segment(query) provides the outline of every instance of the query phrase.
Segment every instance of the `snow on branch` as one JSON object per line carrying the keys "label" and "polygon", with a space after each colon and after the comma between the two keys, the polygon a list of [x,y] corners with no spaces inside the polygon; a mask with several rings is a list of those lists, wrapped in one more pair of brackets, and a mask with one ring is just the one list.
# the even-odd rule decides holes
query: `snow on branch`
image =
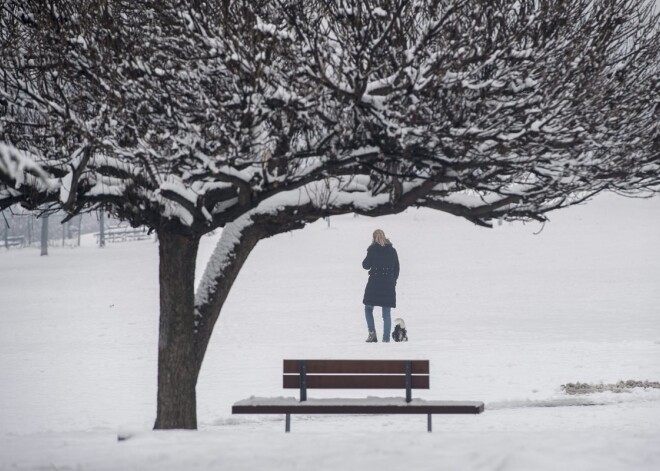
{"label": "snow on branch", "polygon": [[[401,210],[402,204],[433,206],[485,226],[494,218],[542,218],[547,211],[573,202],[571,195],[614,189],[623,193],[656,192],[660,189],[657,100],[660,89],[660,16],[644,3],[631,0],[575,0],[571,2],[393,1],[230,2],[220,9],[201,1],[181,9],[178,1],[164,0],[158,6],[109,1],[113,16],[100,15],[94,2],[79,11],[79,21],[54,23],[47,11],[29,3],[22,7],[33,23],[21,23],[7,8],[0,10],[0,48],[5,52],[0,69],[0,138],[36,155],[48,178],[7,150],[2,151],[0,199],[13,202],[33,200],[29,188],[47,181],[55,188],[48,197],[71,213],[105,203],[118,217],[157,228],[164,220],[200,235],[231,223],[281,196],[310,192],[298,202],[320,214],[342,210],[382,214]],[[81,148],[89,158],[82,164]]]}
{"label": "snow on branch", "polygon": [[7,145],[0,142],[0,181],[13,181],[12,186],[17,191],[23,187],[34,188],[45,190],[53,190],[55,186],[49,175],[35,160],[22,151]]}

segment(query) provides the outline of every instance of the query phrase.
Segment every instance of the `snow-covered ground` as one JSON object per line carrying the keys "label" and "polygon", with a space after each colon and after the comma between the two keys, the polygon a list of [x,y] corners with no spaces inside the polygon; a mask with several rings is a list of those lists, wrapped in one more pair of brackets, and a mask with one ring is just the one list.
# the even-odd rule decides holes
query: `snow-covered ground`
{"label": "snow-covered ground", "polygon": [[[158,311],[157,243],[145,241],[110,244],[100,251],[89,238],[81,248],[51,248],[49,257],[40,257],[37,249],[0,250],[0,469],[106,470],[141,469],[393,470],[412,469],[557,470],[660,470],[660,389],[568,396],[560,388],[567,382],[612,383],[625,379],[660,381],[660,199],[634,200],[605,195],[583,206],[556,212],[547,226],[503,223],[488,231],[460,219],[427,210],[410,210],[402,215],[373,219],[345,215],[261,242],[250,257],[233,288],[211,342],[197,387],[199,432],[154,432]],[[425,416],[293,416],[292,434],[285,434],[283,416],[231,416],[231,404],[251,396],[292,396],[297,391],[281,389],[282,358],[422,358],[431,360],[431,389],[415,394],[423,399],[484,401],[487,410],[479,416],[436,416],[432,435],[427,433]],[[401,263],[397,308],[392,315],[406,319],[410,343],[367,344],[361,299],[367,273],[360,266],[374,228],[383,228],[398,250]],[[198,269],[200,275],[217,239],[219,234],[203,238]],[[310,391],[310,397],[357,397],[378,392]],[[133,435],[128,441],[117,441],[118,434]]]}

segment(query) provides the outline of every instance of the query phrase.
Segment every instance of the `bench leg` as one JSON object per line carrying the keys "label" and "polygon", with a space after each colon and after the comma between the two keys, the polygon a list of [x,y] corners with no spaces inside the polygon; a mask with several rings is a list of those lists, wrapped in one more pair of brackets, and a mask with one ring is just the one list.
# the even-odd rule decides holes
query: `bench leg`
{"label": "bench leg", "polygon": [[290,418],[290,414],[286,414],[285,423],[285,431],[286,433],[290,432],[290,425],[291,421]]}
{"label": "bench leg", "polygon": [[428,432],[432,432],[432,414],[428,414],[427,419],[427,430]]}

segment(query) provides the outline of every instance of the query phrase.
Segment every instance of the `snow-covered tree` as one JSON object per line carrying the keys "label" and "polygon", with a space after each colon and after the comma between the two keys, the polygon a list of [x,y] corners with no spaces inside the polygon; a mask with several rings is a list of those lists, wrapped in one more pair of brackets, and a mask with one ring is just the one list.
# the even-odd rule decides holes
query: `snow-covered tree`
{"label": "snow-covered tree", "polygon": [[[29,208],[57,207],[73,215],[101,208],[134,225],[146,225],[157,232],[160,246],[160,327],[157,428],[196,428],[195,386],[212,331],[233,283],[250,252],[261,239],[298,228],[321,217],[351,212],[372,216],[396,213],[412,206],[425,206],[453,214],[487,227],[493,219],[545,221],[547,212],[578,203],[605,189],[628,194],[652,194],[660,189],[660,18],[644,0],[516,0],[237,0],[231,1],[129,0],[6,0],[0,4],[0,142],[0,189],[0,209],[19,203]],[[197,289],[193,284],[199,237],[221,227],[222,236]]]}

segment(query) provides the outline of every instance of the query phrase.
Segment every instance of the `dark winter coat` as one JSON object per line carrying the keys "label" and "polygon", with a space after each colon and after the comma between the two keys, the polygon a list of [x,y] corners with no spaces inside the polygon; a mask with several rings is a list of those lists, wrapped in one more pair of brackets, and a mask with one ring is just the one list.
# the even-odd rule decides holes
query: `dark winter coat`
{"label": "dark winter coat", "polygon": [[384,246],[374,243],[368,249],[366,257],[362,263],[363,268],[369,270],[369,278],[365,290],[363,301],[364,305],[380,306],[396,308],[396,284],[399,274],[399,262],[397,252],[391,244],[387,244]]}

